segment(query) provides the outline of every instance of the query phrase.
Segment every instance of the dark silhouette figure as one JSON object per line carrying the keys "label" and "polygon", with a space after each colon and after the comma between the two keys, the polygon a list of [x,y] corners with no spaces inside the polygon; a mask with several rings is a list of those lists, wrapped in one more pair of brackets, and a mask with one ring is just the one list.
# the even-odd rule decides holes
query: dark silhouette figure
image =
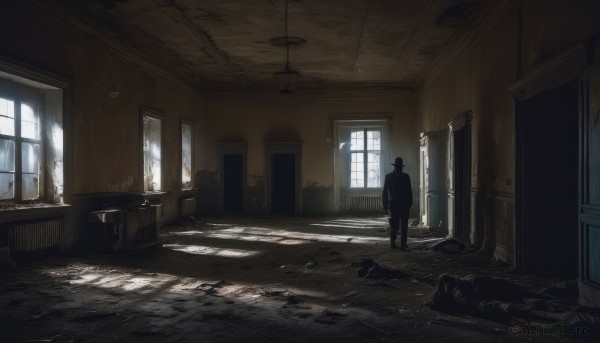
{"label": "dark silhouette figure", "polygon": [[401,225],[401,235],[400,248],[407,251],[407,236],[409,212],[413,204],[412,191],[409,175],[401,171],[403,167],[403,158],[397,157],[394,164],[394,171],[386,175],[385,179],[383,192],[382,196],[383,206],[385,213],[390,215],[389,221],[391,230],[390,235],[391,248],[397,249],[396,240],[398,231]]}

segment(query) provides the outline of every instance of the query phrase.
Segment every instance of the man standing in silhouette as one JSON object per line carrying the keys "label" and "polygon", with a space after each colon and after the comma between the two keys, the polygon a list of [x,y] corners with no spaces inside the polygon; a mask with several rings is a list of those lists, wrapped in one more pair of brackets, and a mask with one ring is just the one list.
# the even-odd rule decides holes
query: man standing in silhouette
{"label": "man standing in silhouette", "polygon": [[390,224],[390,236],[391,248],[397,249],[396,240],[398,231],[401,225],[401,229],[400,249],[407,251],[407,236],[409,212],[413,204],[411,183],[409,175],[403,172],[402,169],[404,167],[402,158],[396,157],[394,165],[394,171],[386,175],[382,197],[384,211],[386,215],[390,214],[389,222]]}

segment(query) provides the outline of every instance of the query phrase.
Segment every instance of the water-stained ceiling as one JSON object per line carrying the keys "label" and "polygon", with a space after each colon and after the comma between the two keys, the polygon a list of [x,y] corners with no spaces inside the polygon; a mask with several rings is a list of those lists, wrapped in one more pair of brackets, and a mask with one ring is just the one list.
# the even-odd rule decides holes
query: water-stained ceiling
{"label": "water-stained ceiling", "polygon": [[[129,55],[141,56],[193,87],[202,91],[234,91],[273,88],[273,73],[283,70],[286,61],[285,46],[279,44],[284,33],[285,0],[232,0],[226,1],[204,0],[63,0],[38,5],[49,11],[60,11],[62,16],[67,15],[93,35],[110,44],[118,41],[120,48],[131,50]],[[302,74],[302,88],[379,88],[414,88],[429,64],[454,34],[464,31],[460,29],[485,1],[462,0],[288,0],[288,33],[292,38],[290,49],[290,65]]]}

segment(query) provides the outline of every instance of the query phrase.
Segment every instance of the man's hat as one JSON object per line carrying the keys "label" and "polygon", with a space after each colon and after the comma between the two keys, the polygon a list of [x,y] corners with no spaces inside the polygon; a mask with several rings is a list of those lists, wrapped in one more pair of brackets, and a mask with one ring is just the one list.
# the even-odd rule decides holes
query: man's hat
{"label": "man's hat", "polygon": [[397,157],[395,160],[395,162],[391,165],[398,166],[406,166],[403,163],[403,159],[401,157]]}

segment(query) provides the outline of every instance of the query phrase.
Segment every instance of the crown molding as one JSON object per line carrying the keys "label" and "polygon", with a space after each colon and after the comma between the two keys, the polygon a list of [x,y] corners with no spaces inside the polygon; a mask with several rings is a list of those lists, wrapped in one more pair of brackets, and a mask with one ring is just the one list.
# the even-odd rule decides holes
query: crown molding
{"label": "crown molding", "polygon": [[183,81],[181,77],[161,65],[160,61],[156,61],[149,59],[147,54],[132,45],[130,41],[116,34],[112,35],[105,30],[102,30],[73,10],[55,1],[20,0],[13,2],[18,6],[22,6],[27,10],[57,23],[63,24],[82,32],[107,48],[109,51],[152,74],[172,82],[193,94],[202,97],[203,93],[189,84]]}
{"label": "crown molding", "polygon": [[289,102],[301,101],[346,102],[368,101],[381,100],[382,98],[398,100],[410,100],[415,99],[416,95],[413,89],[406,87],[381,87],[377,86],[365,87],[331,87],[325,88],[302,88],[291,94],[281,94],[273,86],[273,89],[268,89],[240,91],[208,92],[204,94],[204,100],[208,102],[225,102],[235,100],[258,101]]}

